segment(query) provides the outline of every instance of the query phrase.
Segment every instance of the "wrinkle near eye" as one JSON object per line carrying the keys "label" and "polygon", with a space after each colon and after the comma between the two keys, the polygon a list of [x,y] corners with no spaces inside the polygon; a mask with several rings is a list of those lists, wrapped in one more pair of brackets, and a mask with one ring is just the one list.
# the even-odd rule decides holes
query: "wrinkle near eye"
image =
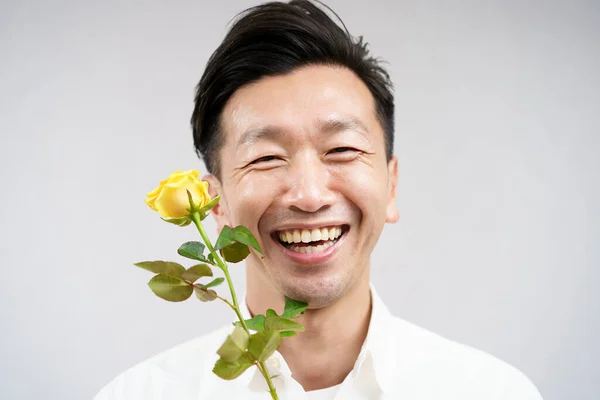
{"label": "wrinkle near eye", "polygon": [[357,162],[363,163],[371,168],[375,168],[376,157],[376,153],[371,153],[364,151],[358,150],[357,154],[353,155],[346,160],[343,160],[338,163],[339,168],[343,168],[347,165],[349,166]]}
{"label": "wrinkle near eye", "polygon": [[248,171],[248,170],[245,163],[243,165],[235,167],[232,171],[230,175],[230,179],[237,181],[239,181]]}

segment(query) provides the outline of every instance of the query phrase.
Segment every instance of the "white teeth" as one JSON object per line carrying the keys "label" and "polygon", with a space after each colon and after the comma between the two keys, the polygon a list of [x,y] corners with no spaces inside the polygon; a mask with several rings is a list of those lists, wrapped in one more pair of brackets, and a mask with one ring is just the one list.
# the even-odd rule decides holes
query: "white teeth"
{"label": "white teeth", "polygon": [[334,244],[332,241],[328,241],[321,245],[317,246],[291,246],[291,250],[302,253],[317,253],[321,252],[325,250]]}
{"label": "white teeth", "polygon": [[[336,238],[338,235],[338,228],[332,228],[330,229],[328,234],[330,239]],[[341,233],[341,228],[340,231]]]}
{"label": "white teeth", "polygon": [[311,232],[307,230],[302,230],[301,237],[303,243],[307,243],[311,241]]}
{"label": "white teeth", "polygon": [[310,230],[306,229],[298,230],[298,229],[279,232],[279,238],[282,242],[291,243],[301,243],[299,242],[307,243],[321,241],[333,240],[337,238],[342,234],[342,227],[335,227],[333,228],[315,228]]}
{"label": "white teeth", "polygon": [[320,241],[321,239],[321,230],[316,228],[312,230],[311,235],[311,241]]}

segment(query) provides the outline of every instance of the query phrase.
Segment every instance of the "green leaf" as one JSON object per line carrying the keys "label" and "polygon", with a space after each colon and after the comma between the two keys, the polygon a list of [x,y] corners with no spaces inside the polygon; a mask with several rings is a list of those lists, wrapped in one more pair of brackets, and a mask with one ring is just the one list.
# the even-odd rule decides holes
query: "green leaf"
{"label": "green leaf", "polygon": [[191,259],[197,260],[205,262],[209,262],[208,261],[203,254],[205,247],[202,243],[195,241],[191,241],[183,244],[179,247],[178,252],[181,256]]}
{"label": "green leaf", "polygon": [[217,286],[221,284],[225,280],[223,277],[219,277],[204,285],[205,288],[208,288]]}
{"label": "green leaf", "polygon": [[190,214],[195,212],[196,211],[196,207],[193,201],[193,197],[190,191],[186,189],[188,200],[189,205],[190,207],[188,210]]}
{"label": "green leaf", "polygon": [[286,318],[275,316],[267,316],[264,322],[264,326],[266,330],[289,331],[294,331],[298,332],[305,331],[305,327],[302,325],[296,322]]}
{"label": "green leaf", "polygon": [[189,217],[175,218],[163,218],[161,217],[162,220],[176,225],[182,227],[188,226],[192,221]]}
{"label": "green leaf", "polygon": [[177,302],[183,301],[189,298],[193,291],[192,286],[178,278],[170,275],[158,274],[150,280],[148,284],[152,291],[158,296],[168,301]]}
{"label": "green leaf", "polygon": [[164,274],[171,275],[177,277],[181,277],[185,270],[183,266],[179,264],[174,262],[160,261],[145,261],[136,263],[134,265],[147,270],[156,274]]}
{"label": "green leaf", "polygon": [[248,350],[254,359],[260,362],[266,361],[274,352],[279,346],[281,341],[281,337],[278,331],[274,330],[264,330],[251,335]]}
{"label": "green leaf", "polygon": [[218,195],[218,196],[214,198],[208,203],[206,205],[202,207],[198,210],[201,216],[201,219],[203,219],[207,216],[209,211],[217,204],[220,199],[220,195]]}
{"label": "green leaf", "polygon": [[224,258],[228,261],[234,263],[240,262],[249,255],[250,251],[248,246],[250,246],[261,252],[260,246],[250,231],[243,226],[238,226],[232,229],[228,226],[224,226],[221,231],[215,245],[215,249],[220,251]]}
{"label": "green leaf", "polygon": [[254,364],[254,361],[249,354],[246,352],[234,362],[228,362],[221,358],[218,359],[213,369],[213,373],[214,373],[219,377],[226,380],[232,380],[238,377],[244,373],[248,368]]}
{"label": "green leaf", "polygon": [[208,276],[213,276],[213,272],[211,268],[206,264],[197,264],[187,269],[181,276],[184,279],[193,283],[194,282],[201,277]]}
{"label": "green leaf", "polygon": [[297,332],[293,331],[281,331],[280,333],[281,337],[290,337],[296,335]]}
{"label": "green leaf", "polygon": [[218,349],[217,353],[221,358],[230,363],[235,361],[247,350],[249,343],[249,335],[244,329],[240,327],[236,327],[232,333],[227,338],[223,345]]}
{"label": "green leaf", "polygon": [[[261,331],[265,329],[264,326],[265,316],[259,314],[250,319],[246,319],[245,321],[246,325],[250,330]],[[237,321],[233,324],[237,326],[242,326],[240,322],[238,321]]]}
{"label": "green leaf", "polygon": [[272,309],[268,309],[266,312],[266,316],[269,317],[274,316],[278,316],[278,314]]}
{"label": "green leaf", "polygon": [[219,250],[232,244],[236,242],[235,241],[233,237],[233,232],[231,228],[229,226],[225,225],[221,230],[221,231],[214,246],[214,250]]}
{"label": "green leaf", "polygon": [[234,243],[220,250],[220,251],[225,260],[232,263],[237,263],[242,261],[248,256],[250,252],[249,248],[245,245],[240,243]]}
{"label": "green leaf", "polygon": [[288,318],[292,318],[300,314],[301,315],[307,309],[308,305],[307,303],[295,300],[292,299],[286,296],[285,299],[285,307],[283,312],[282,317]]}
{"label": "green leaf", "polygon": [[203,302],[207,302],[215,300],[217,298],[217,294],[214,290],[208,289],[205,288],[204,285],[195,284],[193,288],[194,293],[195,292],[196,296],[199,300]]}
{"label": "green leaf", "polygon": [[236,226],[233,230],[233,238],[238,242],[252,247],[260,253],[262,254],[262,251],[257,241],[249,229],[244,226],[240,225],[241,226]]}

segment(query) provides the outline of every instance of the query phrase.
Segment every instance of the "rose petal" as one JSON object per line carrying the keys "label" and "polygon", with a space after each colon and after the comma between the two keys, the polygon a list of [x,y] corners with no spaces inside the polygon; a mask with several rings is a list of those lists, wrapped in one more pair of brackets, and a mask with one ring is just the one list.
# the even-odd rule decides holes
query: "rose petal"
{"label": "rose petal", "polygon": [[144,201],[149,207],[155,211],[158,211],[155,205],[155,199],[146,198]]}
{"label": "rose petal", "polygon": [[161,216],[169,218],[180,218],[185,216],[188,214],[189,206],[189,202],[186,191],[180,185],[170,184],[166,184],[161,193],[156,200],[155,205]]}
{"label": "rose petal", "polygon": [[168,218],[180,218],[189,214],[189,200],[187,196],[186,190],[189,190],[192,197],[192,201],[199,207],[206,205],[211,199],[208,193],[208,183],[199,179],[199,171],[193,169],[186,171],[178,170],[171,173],[168,179],[161,181],[159,186],[151,192],[148,193],[145,202],[153,209],[159,212],[161,216]]}
{"label": "rose petal", "polygon": [[[155,199],[160,193],[161,192],[164,185],[162,182],[157,188],[150,192],[146,194],[146,197]],[[166,181],[165,182],[166,184]]]}

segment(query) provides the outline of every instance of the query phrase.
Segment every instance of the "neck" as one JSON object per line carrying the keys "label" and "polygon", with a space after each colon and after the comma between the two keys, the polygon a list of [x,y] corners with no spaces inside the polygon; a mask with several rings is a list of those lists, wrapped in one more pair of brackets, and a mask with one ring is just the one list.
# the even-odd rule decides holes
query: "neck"
{"label": "neck", "polygon": [[[278,350],[286,361],[295,380],[299,382],[306,391],[315,390],[330,387],[341,383],[353,368],[366,337],[371,315],[371,301],[368,277],[368,268],[366,268],[363,275],[356,280],[352,286],[339,299],[323,308],[306,310],[303,316],[297,320],[305,326],[306,331],[283,339]],[[283,310],[284,298],[262,277],[258,277],[248,270],[247,279],[247,303],[252,315],[265,313],[266,309],[273,308],[279,313]]]}

